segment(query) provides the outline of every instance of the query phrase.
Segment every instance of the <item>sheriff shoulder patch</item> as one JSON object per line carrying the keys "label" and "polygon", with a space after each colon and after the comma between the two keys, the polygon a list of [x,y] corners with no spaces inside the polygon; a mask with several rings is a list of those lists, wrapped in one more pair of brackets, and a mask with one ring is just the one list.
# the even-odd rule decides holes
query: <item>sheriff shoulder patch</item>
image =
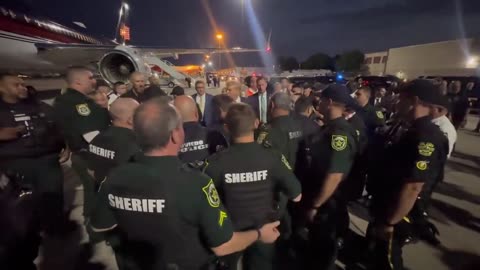
{"label": "sheriff shoulder patch", "polygon": [[76,105],[76,109],[79,115],[83,116],[87,116],[90,115],[91,112],[89,106],[88,108],[88,104],[84,103],[82,104],[78,104]]}
{"label": "sheriff shoulder patch", "polygon": [[339,135],[332,135],[331,145],[333,149],[337,151],[341,151],[345,149],[348,141],[347,136]]}
{"label": "sheriff shoulder patch", "polygon": [[420,142],[418,146],[418,151],[420,155],[428,157],[432,155],[432,154],[435,150],[435,146],[432,143],[428,142]]}
{"label": "sheriff shoulder patch", "polygon": [[420,170],[423,171],[427,169],[428,167],[428,161],[419,161],[416,163],[416,167]]}
{"label": "sheriff shoulder patch", "polygon": [[382,112],[380,111],[376,111],[376,114],[379,119],[384,119],[384,116]]}
{"label": "sheriff shoulder patch", "polygon": [[281,160],[284,165],[290,170],[292,170],[292,169],[288,161],[284,155],[283,154]]}
{"label": "sheriff shoulder patch", "polygon": [[220,199],[217,191],[213,182],[213,180],[210,180],[208,184],[202,188],[202,189],[206,196],[208,202],[210,206],[216,208],[220,206]]}

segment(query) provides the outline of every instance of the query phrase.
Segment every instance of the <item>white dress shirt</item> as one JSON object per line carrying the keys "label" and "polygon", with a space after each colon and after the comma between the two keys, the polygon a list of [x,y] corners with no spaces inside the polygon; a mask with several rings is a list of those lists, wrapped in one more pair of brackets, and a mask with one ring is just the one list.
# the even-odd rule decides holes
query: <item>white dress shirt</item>
{"label": "white dress shirt", "polygon": [[262,93],[259,92],[258,95],[259,104],[260,120],[263,123],[267,123],[267,102],[268,104],[267,98],[267,94],[266,92]]}
{"label": "white dress shirt", "polygon": [[118,98],[120,97],[117,95],[112,91],[107,94],[108,101],[108,105],[110,105]]}
{"label": "white dress shirt", "polygon": [[449,147],[448,155],[447,157],[449,158],[453,150],[453,148],[457,140],[457,133],[454,126],[453,125],[449,119],[445,116],[441,116],[432,120],[433,123],[437,125],[447,138],[448,139]]}
{"label": "white dress shirt", "polygon": [[204,114],[205,108],[205,94],[201,96],[197,94],[196,98],[196,102],[199,106],[202,113],[203,114]]}
{"label": "white dress shirt", "polygon": [[241,97],[240,96],[238,97],[237,98],[234,102],[237,103],[241,103],[242,101],[241,102]]}

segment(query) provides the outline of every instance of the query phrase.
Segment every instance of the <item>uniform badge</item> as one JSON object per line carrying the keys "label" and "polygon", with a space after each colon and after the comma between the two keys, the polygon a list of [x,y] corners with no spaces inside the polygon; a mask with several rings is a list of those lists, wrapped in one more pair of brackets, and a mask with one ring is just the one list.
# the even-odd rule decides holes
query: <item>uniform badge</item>
{"label": "uniform badge", "polygon": [[416,163],[416,167],[420,170],[423,171],[427,169],[428,167],[428,161],[419,161]]}
{"label": "uniform badge", "polygon": [[91,112],[88,106],[88,104],[84,103],[85,104],[80,104],[76,105],[76,109],[79,115],[80,114],[82,116],[86,116],[90,115]]}
{"label": "uniform badge", "polygon": [[213,180],[210,180],[208,184],[202,188],[203,192],[206,194],[207,200],[211,207],[212,207],[216,208],[220,206],[220,199],[217,191],[213,182]]}
{"label": "uniform badge", "polygon": [[435,146],[431,143],[429,142],[420,142],[418,146],[418,150],[420,155],[428,157],[432,155],[432,154],[435,150]]}
{"label": "uniform badge", "polygon": [[347,140],[348,142],[347,136],[339,135],[332,135],[332,139],[331,144],[332,148],[337,151],[341,151],[345,149],[347,145]]}
{"label": "uniform badge", "polygon": [[281,160],[284,165],[290,170],[292,170],[292,169],[288,161],[284,155],[283,154]]}
{"label": "uniform badge", "polygon": [[226,212],[220,210],[219,213],[219,218],[218,223],[221,228],[223,225],[224,220],[228,217]]}
{"label": "uniform badge", "polygon": [[376,111],[376,114],[379,119],[384,119],[384,116],[382,112],[380,111]]}

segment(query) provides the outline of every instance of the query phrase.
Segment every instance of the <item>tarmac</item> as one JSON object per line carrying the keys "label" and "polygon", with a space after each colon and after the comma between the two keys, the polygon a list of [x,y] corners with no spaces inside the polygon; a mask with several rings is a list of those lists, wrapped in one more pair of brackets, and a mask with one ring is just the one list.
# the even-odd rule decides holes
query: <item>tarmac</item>
{"label": "tarmac", "polygon": [[[432,206],[430,210],[431,221],[437,226],[440,233],[439,239],[442,245],[435,247],[424,242],[408,245],[404,248],[404,261],[407,268],[413,270],[433,269],[437,270],[458,269],[480,269],[480,268],[467,268],[475,263],[480,266],[480,134],[469,131],[473,129],[479,118],[475,116],[469,116],[466,127],[459,131],[459,136],[455,152],[448,162],[445,172],[445,181],[438,186],[433,195]],[[78,225],[76,230],[61,238],[49,238],[45,239],[36,262],[38,269],[44,270],[91,269],[103,269],[114,270],[118,269],[115,260],[112,249],[104,242],[91,247],[88,243],[88,237],[85,230],[82,212],[82,197],[83,189],[78,178],[70,168],[70,164],[66,163],[63,167],[65,175],[65,207],[70,210],[70,219]],[[354,207],[350,211],[351,221],[350,228],[359,235],[365,235],[368,219],[365,209]],[[218,94],[222,89],[207,89],[209,93]],[[194,89],[186,89],[186,94],[192,94]],[[343,270],[343,265],[339,261],[338,268]]]}

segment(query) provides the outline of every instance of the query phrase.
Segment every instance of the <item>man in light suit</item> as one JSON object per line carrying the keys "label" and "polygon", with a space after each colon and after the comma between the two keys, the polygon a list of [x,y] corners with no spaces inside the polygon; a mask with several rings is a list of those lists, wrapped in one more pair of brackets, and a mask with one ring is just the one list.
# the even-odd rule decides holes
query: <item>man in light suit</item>
{"label": "man in light suit", "polygon": [[198,106],[199,109],[201,113],[200,121],[202,125],[208,127],[214,124],[214,116],[212,104],[213,96],[205,92],[205,84],[203,81],[199,80],[195,82],[195,89],[197,93],[193,95],[192,96],[192,97]]}
{"label": "man in light suit", "polygon": [[226,89],[226,94],[232,98],[235,103],[241,103],[239,102],[245,103],[247,98],[241,97],[241,85],[239,82],[231,81],[229,82],[227,82]]}
{"label": "man in light suit", "polygon": [[250,105],[254,110],[256,112],[257,116],[261,123],[267,123],[268,121],[267,117],[268,111],[268,101],[270,97],[267,92],[267,88],[268,84],[265,78],[261,77],[257,79],[258,92],[251,96],[247,97],[246,103]]}

